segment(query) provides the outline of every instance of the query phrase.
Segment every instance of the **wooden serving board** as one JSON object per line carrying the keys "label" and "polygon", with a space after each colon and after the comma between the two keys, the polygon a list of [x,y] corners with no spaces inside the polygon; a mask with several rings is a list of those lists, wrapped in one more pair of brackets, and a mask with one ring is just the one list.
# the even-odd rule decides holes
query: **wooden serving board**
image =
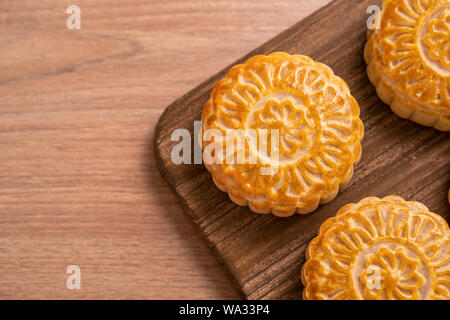
{"label": "wooden serving board", "polygon": [[303,54],[332,67],[337,75],[346,80],[353,94],[361,106],[361,117],[365,126],[365,137],[363,143],[363,154],[349,187],[338,195],[337,199],[308,215],[298,215],[285,219],[252,213],[247,207],[239,207],[231,202],[226,194],[215,187],[210,175],[203,165],[175,165],[171,160],[171,151],[176,142],[171,142],[171,134],[175,129],[186,128],[193,134],[193,122],[201,118],[201,111],[215,83],[224,76],[229,66],[170,105],[161,116],[155,131],[154,147],[160,171],[180,200],[183,207],[206,240],[221,263],[225,266],[243,297],[250,299],[300,299],[303,288],[300,279],[300,271],[305,259],[305,250],[311,239],[315,237],[321,224],[328,218],[333,216],[345,204],[358,201],[367,196],[382,197],[393,194],[424,203],[433,211],[449,219],[449,207],[447,193],[450,186],[450,134],[437,131],[397,117],[378,98],[366,75],[363,54],[366,33],[367,7],[377,2],[372,0],[336,0],[253,51],[235,63],[241,63],[253,55],[281,51],[293,54]]}

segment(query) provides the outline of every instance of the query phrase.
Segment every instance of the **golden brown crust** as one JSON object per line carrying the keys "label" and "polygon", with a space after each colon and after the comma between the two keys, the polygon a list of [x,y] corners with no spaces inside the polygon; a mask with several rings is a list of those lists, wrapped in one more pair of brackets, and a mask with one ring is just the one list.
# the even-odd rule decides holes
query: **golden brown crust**
{"label": "golden brown crust", "polygon": [[[212,174],[215,184],[223,191],[227,192],[232,200],[239,205],[248,205],[252,211],[259,213],[272,213],[281,217],[288,217],[296,212],[302,214],[314,211],[319,204],[331,201],[342,187],[346,185],[352,177],[354,164],[359,161],[361,154],[361,140],[363,136],[363,126],[359,116],[359,105],[351,95],[348,87],[342,79],[336,76],[328,66],[315,62],[309,57],[278,52],[265,56],[254,56],[243,64],[232,67],[224,79],[220,80],[212,90],[211,99],[206,103],[202,114],[203,134],[202,144],[204,156],[211,147],[213,140],[222,145],[222,159],[229,159],[230,154],[225,156],[226,142],[217,137],[205,139],[205,132],[216,130],[225,136],[229,129],[240,130],[245,138],[243,148],[246,158],[243,163],[212,163],[204,161],[207,168]],[[255,130],[260,140],[260,129],[279,129],[279,155],[277,159],[262,153],[249,141],[248,132]],[[250,155],[257,159],[257,164],[247,161]],[[238,149],[230,155],[237,162]],[[262,169],[270,171],[275,174],[261,174]],[[269,151],[271,139],[267,137]]]}
{"label": "golden brown crust", "polygon": [[[340,209],[336,216],[325,221],[320,228],[319,235],[310,242],[306,254],[307,260],[302,269],[302,281],[305,287],[303,294],[305,299],[349,299],[353,300],[392,299],[441,299],[448,300],[450,296],[450,232],[447,222],[440,216],[429,211],[423,204],[416,202],[408,202],[397,196],[390,196],[383,199],[368,197],[355,204],[349,204]],[[379,279],[373,278],[375,271]],[[373,281],[378,281],[378,286],[374,285]]]}
{"label": "golden brown crust", "polygon": [[368,41],[365,48],[364,56],[368,65],[367,70],[369,79],[376,88],[378,94],[382,101],[391,106],[392,111],[402,118],[406,118],[426,126],[431,126],[442,131],[450,131],[450,46],[449,42],[450,26],[450,2],[446,0],[384,0],[380,28],[368,31]]}

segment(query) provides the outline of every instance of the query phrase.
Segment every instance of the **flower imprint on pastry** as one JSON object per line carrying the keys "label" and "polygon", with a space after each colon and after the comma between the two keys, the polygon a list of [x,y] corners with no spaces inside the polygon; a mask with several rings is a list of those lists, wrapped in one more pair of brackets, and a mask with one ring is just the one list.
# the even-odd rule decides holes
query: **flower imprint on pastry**
{"label": "flower imprint on pastry", "polygon": [[[447,222],[441,217],[432,213],[423,205],[417,202],[406,202],[401,197],[392,196],[382,199],[373,197],[364,199],[357,204],[351,204],[342,208],[335,217],[327,220],[320,229],[319,236],[312,241],[308,249],[309,258],[303,267],[302,276],[306,286],[304,296],[308,299],[361,299],[365,300],[378,299],[450,299],[450,232]],[[374,270],[378,272],[378,286],[373,286]]]}
{"label": "flower imprint on pastry", "polygon": [[[268,143],[267,149],[270,150],[271,136],[272,130],[278,130],[279,136],[279,159],[268,159],[274,162],[283,163],[294,163],[301,159],[312,146],[316,136],[320,129],[318,121],[314,121],[310,111],[300,102],[297,102],[301,99],[284,96],[285,97],[279,97],[275,94],[267,97],[259,101],[247,119],[243,127],[255,130],[266,129],[268,133],[267,139]],[[259,150],[256,150],[256,146],[252,146],[252,150],[257,153],[259,157],[266,157],[266,155],[259,154]]]}
{"label": "flower imprint on pastry", "polygon": [[[206,104],[202,114],[203,132],[214,129],[226,134],[227,130],[242,130],[246,142],[236,148],[245,148],[246,160],[256,158],[256,162],[212,164],[207,166],[219,188],[229,193],[232,200],[241,205],[249,205],[252,210],[259,213],[272,212],[280,216],[289,216],[296,212],[305,213],[313,211],[321,200],[336,194],[341,184],[349,180],[353,172],[353,164],[359,160],[361,152],[360,140],[363,136],[363,126],[359,116],[359,105],[351,95],[348,87],[342,79],[336,76],[330,68],[305,56],[274,53],[267,56],[256,56],[250,59],[244,64],[233,67],[227,74],[213,89],[210,100]],[[275,129],[279,132],[279,157],[273,157],[268,153],[262,153],[248,132],[256,132],[258,141],[262,141],[261,130],[265,130],[269,133],[267,139],[269,146],[271,141],[271,131]],[[276,168],[273,175],[261,175],[261,168],[266,169]],[[204,151],[210,142],[203,139],[202,144]],[[231,155],[223,155],[226,160]],[[235,150],[236,154],[243,150]]]}
{"label": "flower imprint on pastry", "polygon": [[[366,299],[374,300],[387,299],[391,300],[397,297],[406,300],[414,300],[419,298],[419,288],[424,284],[425,279],[420,270],[421,263],[420,259],[409,256],[407,251],[403,248],[393,250],[386,246],[382,246],[379,250],[367,257],[363,271],[361,274],[360,283],[362,283],[364,288],[362,295]],[[378,280],[379,288],[368,283],[373,280],[373,275],[380,277]],[[379,273],[374,275],[374,270]]]}
{"label": "flower imprint on pastry", "polygon": [[439,8],[430,14],[428,18],[424,21],[423,25],[419,28],[421,41],[420,52],[427,64],[439,73],[448,76],[450,72],[450,5],[439,7]]}

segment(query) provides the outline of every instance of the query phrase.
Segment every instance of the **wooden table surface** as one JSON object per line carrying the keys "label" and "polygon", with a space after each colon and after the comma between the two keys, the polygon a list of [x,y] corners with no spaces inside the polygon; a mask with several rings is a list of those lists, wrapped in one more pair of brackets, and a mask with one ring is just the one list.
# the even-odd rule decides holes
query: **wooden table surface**
{"label": "wooden table surface", "polygon": [[[160,115],[168,104],[224,67],[330,1],[328,0],[62,0],[0,0],[0,299],[80,299],[228,299],[239,298],[231,283],[161,177],[156,167],[152,148],[154,127]],[[81,290],[66,289],[66,267],[77,264],[81,270]],[[81,8],[81,30],[68,30],[66,8],[74,4]]]}

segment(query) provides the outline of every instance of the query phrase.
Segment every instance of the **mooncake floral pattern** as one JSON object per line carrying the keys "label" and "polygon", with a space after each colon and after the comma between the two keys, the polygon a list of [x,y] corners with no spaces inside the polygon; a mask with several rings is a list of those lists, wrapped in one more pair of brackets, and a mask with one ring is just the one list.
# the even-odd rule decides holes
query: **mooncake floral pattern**
{"label": "mooncake floral pattern", "polygon": [[431,59],[438,61],[441,65],[447,69],[450,69],[450,8],[442,12],[441,16],[435,19],[430,19],[428,23],[428,33],[424,36],[423,40],[426,45],[428,49],[428,54]]}
{"label": "mooncake floral pattern", "polygon": [[[366,260],[365,268],[361,275],[361,283],[365,284],[363,294],[364,298],[374,300],[399,298],[405,300],[415,300],[419,298],[419,288],[425,283],[425,278],[420,273],[420,259],[409,257],[405,249],[401,248],[394,251],[387,247],[383,246]],[[378,288],[375,285],[377,284],[367,285],[372,279],[375,271],[380,273],[376,275],[380,277]]]}
{"label": "mooncake floral pattern", "polygon": [[[342,208],[335,217],[327,220],[320,229],[319,236],[312,240],[307,251],[308,260],[302,269],[302,279],[305,285],[304,295],[305,299],[403,299],[407,300],[418,299],[450,299],[450,231],[447,223],[443,218],[431,212],[423,205],[417,202],[407,202],[398,196],[392,196],[382,199],[372,197],[364,199],[356,204],[350,204]],[[376,270],[379,284],[374,286],[373,280]]]}
{"label": "mooncake floral pattern", "polygon": [[[280,102],[274,99],[268,101],[265,105],[263,109],[256,111],[254,116],[254,120],[249,127],[256,130],[259,129],[278,129],[280,141],[279,146],[281,157],[288,158],[294,157],[300,149],[307,148],[312,144],[312,137],[314,133],[314,127],[310,125],[307,119],[304,110],[296,108],[291,100],[287,100]],[[270,131],[268,130],[269,133],[268,142],[271,142]],[[270,144],[268,148],[270,149]]]}
{"label": "mooncake floral pattern", "polygon": [[[289,216],[295,213],[307,213],[313,211],[321,201],[333,199],[341,186],[348,181],[353,173],[353,165],[358,161],[361,154],[361,140],[363,136],[363,126],[359,116],[359,105],[351,95],[348,87],[342,79],[336,76],[330,68],[305,56],[282,53],[274,53],[267,56],[256,56],[250,59],[244,64],[233,67],[223,80],[219,81],[213,90],[210,99],[205,105],[202,116],[203,133],[210,129],[218,130],[224,134],[230,129],[241,130],[246,137],[245,154],[250,153],[258,159],[257,163],[246,162],[241,164],[214,163],[207,166],[218,186],[229,193],[231,199],[241,205],[249,205],[252,210],[259,213],[273,213],[279,216]],[[254,146],[247,135],[249,130],[256,130],[258,136],[261,129],[271,130],[278,129],[279,135],[279,157],[267,157]],[[261,175],[261,169],[274,169],[272,175]],[[204,149],[211,142],[203,139],[202,144]]]}

